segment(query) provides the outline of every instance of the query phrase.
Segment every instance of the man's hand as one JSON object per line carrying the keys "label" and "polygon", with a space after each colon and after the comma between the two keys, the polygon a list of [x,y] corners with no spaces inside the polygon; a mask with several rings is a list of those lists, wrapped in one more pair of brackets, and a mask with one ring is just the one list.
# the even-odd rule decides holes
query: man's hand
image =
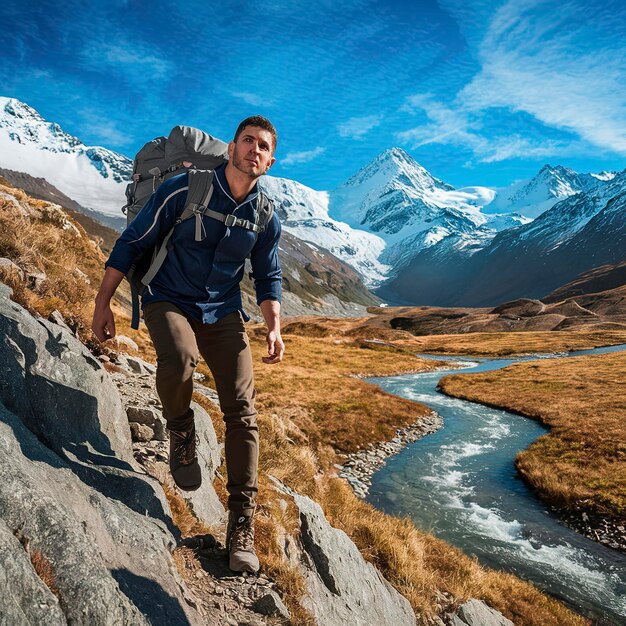
{"label": "man's hand", "polygon": [[116,331],[114,317],[109,303],[102,305],[96,302],[91,328],[98,340],[102,342],[108,339],[115,337]]}
{"label": "man's hand", "polygon": [[111,299],[121,281],[125,277],[122,272],[112,267],[107,267],[101,283],[99,291],[95,299],[95,306],[91,329],[96,337],[101,342],[114,337],[116,333],[114,317],[110,305]]}
{"label": "man's hand", "polygon": [[268,346],[268,356],[263,356],[262,359],[265,364],[273,364],[281,361],[284,353],[284,344],[279,331],[273,330],[267,333],[266,338]]}

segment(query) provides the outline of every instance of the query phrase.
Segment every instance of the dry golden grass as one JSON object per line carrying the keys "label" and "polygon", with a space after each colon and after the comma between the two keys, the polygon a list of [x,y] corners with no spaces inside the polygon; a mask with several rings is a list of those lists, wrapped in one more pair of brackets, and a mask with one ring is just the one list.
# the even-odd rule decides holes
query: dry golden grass
{"label": "dry golden grass", "polygon": [[37,574],[42,581],[58,599],[60,597],[60,592],[57,585],[53,567],[49,560],[44,556],[42,552],[36,549],[31,549],[29,553],[30,559],[34,569]]}
{"label": "dry golden grass", "polygon": [[492,372],[448,375],[440,381],[441,388],[447,394],[516,412],[538,420],[551,427],[550,433],[540,438],[527,450],[518,455],[517,466],[524,477],[551,503],[574,508],[583,508],[604,514],[623,516],[626,512],[626,353],[615,353],[519,363]]}
{"label": "dry golden grass", "polygon": [[[64,229],[59,226],[59,211],[46,202],[30,199],[24,192],[0,184],[0,191],[13,195],[23,204],[40,214],[39,218],[23,217],[8,199],[0,197],[0,257],[7,257],[20,267],[32,271],[43,271],[48,278],[36,290],[28,287],[14,272],[2,272],[1,279],[14,289],[14,299],[30,310],[47,317],[55,308],[59,310],[70,327],[78,332],[82,340],[87,341],[91,340],[90,328],[95,292],[93,285],[98,285],[102,275],[104,257],[98,248],[93,245],[80,225],[68,216],[64,218],[78,230],[79,236],[73,228]],[[80,276],[82,271],[87,280]]]}
{"label": "dry golden grass", "polygon": [[490,333],[474,333],[415,337],[410,340],[402,340],[395,343],[401,346],[423,352],[433,353],[501,357],[584,349],[626,343],[626,332],[619,330],[590,331],[586,330],[570,331],[541,331]]}
{"label": "dry golden grass", "polygon": [[[258,406],[262,413],[280,413],[292,437],[302,443],[308,443],[324,456],[318,449],[329,445],[336,451],[346,453],[365,447],[368,443],[392,438],[397,428],[408,425],[431,411],[426,407],[387,393],[355,377],[355,375],[380,376],[396,373],[426,371],[435,367],[437,362],[419,358],[403,350],[359,342],[337,341],[331,338],[313,338],[285,334],[286,350],[284,361],[274,365],[264,365],[260,357],[266,353],[268,347],[253,327],[251,332]],[[211,380],[210,371],[202,364],[198,369]]]}

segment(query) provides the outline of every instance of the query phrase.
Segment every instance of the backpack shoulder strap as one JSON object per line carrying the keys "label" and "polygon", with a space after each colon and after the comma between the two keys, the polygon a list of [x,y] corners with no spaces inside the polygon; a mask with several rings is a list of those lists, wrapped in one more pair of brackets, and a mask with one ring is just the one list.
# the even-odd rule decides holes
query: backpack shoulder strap
{"label": "backpack shoulder strap", "polygon": [[257,215],[256,222],[262,230],[261,232],[265,230],[272,218],[274,209],[274,204],[273,200],[266,196],[264,192],[260,190],[257,202]]}
{"label": "backpack shoulder strap", "polygon": [[185,220],[195,216],[196,220],[195,236],[196,242],[201,240],[203,227],[202,220],[203,208],[207,206],[213,193],[213,184],[214,172],[210,170],[188,170],[188,189],[186,202],[182,213],[176,220],[173,227],[169,231],[156,251],[150,266],[140,281],[147,287],[161,267],[168,253],[169,242],[177,225]]}
{"label": "backpack shoulder strap", "polygon": [[202,215],[207,213],[207,208],[213,193],[214,170],[197,170],[193,169],[188,171],[188,188],[186,204],[182,213],[175,225],[195,215],[195,241],[201,241],[203,229]]}

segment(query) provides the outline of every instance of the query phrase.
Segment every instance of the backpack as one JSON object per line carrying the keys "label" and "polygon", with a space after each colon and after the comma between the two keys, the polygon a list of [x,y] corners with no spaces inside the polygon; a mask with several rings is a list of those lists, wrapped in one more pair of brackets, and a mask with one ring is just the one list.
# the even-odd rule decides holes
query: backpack
{"label": "backpack", "polygon": [[187,171],[189,178],[189,187],[184,208],[174,225],[162,240],[155,247],[145,251],[135,260],[126,276],[131,288],[132,314],[131,328],[138,330],[140,316],[139,297],[159,271],[171,246],[171,238],[177,225],[186,219],[195,218],[195,241],[202,241],[202,219],[205,215],[224,222],[228,227],[241,227],[254,231],[257,235],[265,230],[273,214],[273,203],[263,192],[259,192],[255,222],[244,220],[232,214],[225,215],[207,208],[213,192],[214,169],[227,161],[227,144],[198,129],[186,126],[175,126],[167,137],[157,137],[143,146],[134,159],[132,180],[126,188],[127,203],[121,210],[126,214],[128,226],[164,180]]}

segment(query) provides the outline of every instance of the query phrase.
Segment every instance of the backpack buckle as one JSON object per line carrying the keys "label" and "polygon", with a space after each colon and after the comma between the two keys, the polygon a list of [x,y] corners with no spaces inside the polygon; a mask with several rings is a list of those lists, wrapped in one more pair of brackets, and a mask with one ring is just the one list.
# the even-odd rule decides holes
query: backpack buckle
{"label": "backpack buckle", "polygon": [[225,216],[225,220],[224,220],[226,227],[230,227],[235,225],[237,221],[237,217],[233,214],[229,214]]}

